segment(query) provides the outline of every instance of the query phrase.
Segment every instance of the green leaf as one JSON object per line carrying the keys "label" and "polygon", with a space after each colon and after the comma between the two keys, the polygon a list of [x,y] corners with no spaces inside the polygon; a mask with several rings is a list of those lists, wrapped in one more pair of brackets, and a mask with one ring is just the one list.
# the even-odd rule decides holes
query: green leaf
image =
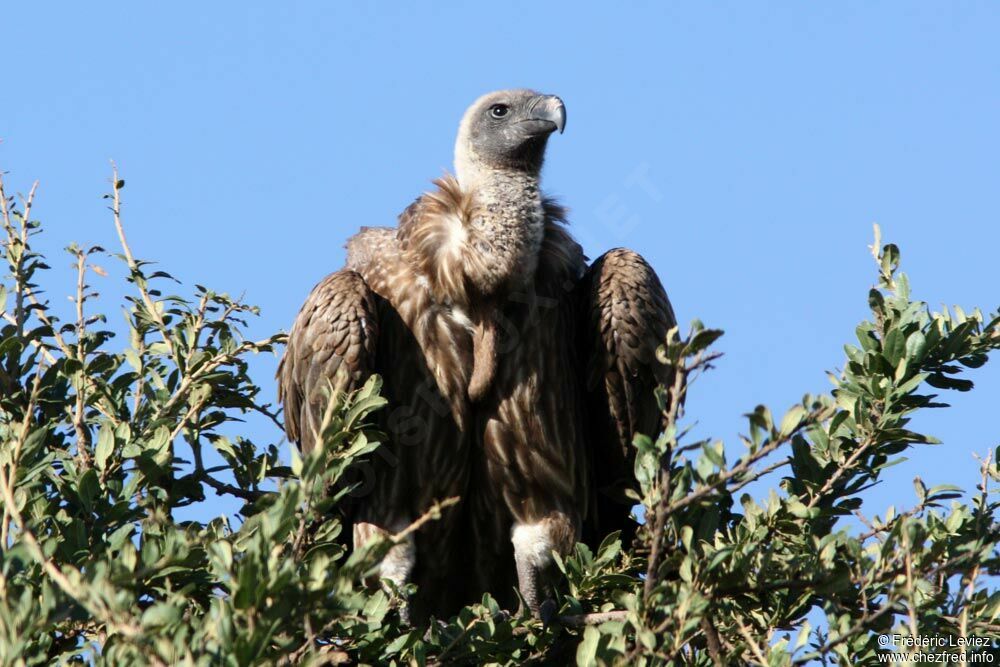
{"label": "green leaf", "polygon": [[890,275],[894,274],[899,267],[900,255],[898,247],[894,244],[886,244],[883,248],[881,258],[881,266],[883,273]]}
{"label": "green leaf", "polygon": [[806,409],[801,405],[795,405],[783,417],[780,428],[780,433],[782,437],[787,437],[800,426],[807,413]]}
{"label": "green leaf", "polygon": [[883,346],[883,355],[891,367],[895,368],[904,356],[906,348],[906,342],[902,333],[898,328],[894,328],[887,333]]}
{"label": "green leaf", "polygon": [[171,604],[163,603],[157,603],[145,610],[142,615],[141,622],[144,628],[151,629],[160,628],[174,624],[180,621],[182,612],[179,608]]}
{"label": "green leaf", "polygon": [[711,329],[702,329],[695,332],[687,343],[686,354],[693,355],[706,349],[710,346],[724,334],[723,330]]}
{"label": "green leaf", "polygon": [[682,580],[689,583],[693,581],[693,569],[691,557],[687,557],[682,560],[679,570],[679,574]]}
{"label": "green leaf", "polygon": [[587,626],[584,630],[583,639],[578,646],[576,654],[576,663],[578,667],[591,667],[597,664],[596,657],[600,639],[600,632],[595,626]]}
{"label": "green leaf", "polygon": [[94,511],[94,500],[100,492],[100,487],[97,474],[93,469],[89,469],[81,476],[77,486],[77,491],[84,508],[88,513]]}
{"label": "green leaf", "polygon": [[369,396],[357,399],[348,411],[344,420],[344,428],[349,429],[356,428],[360,421],[372,412],[386,405],[388,400],[380,396]]}
{"label": "green leaf", "polygon": [[98,440],[94,454],[97,467],[102,472],[106,470],[108,461],[114,450],[115,440],[114,433],[110,424],[106,422],[101,427],[98,434]]}
{"label": "green leaf", "polygon": [[809,639],[811,631],[811,625],[809,621],[805,620],[800,630],[795,644],[793,650],[797,650],[805,646]]}
{"label": "green leaf", "polygon": [[927,349],[927,339],[921,331],[915,331],[906,339],[905,352],[906,358],[913,363],[918,363],[922,362]]}

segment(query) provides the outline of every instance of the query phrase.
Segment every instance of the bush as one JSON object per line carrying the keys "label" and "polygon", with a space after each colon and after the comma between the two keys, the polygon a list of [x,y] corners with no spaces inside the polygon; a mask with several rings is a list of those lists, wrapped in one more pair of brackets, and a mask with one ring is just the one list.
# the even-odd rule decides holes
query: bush
{"label": "bush", "polygon": [[[249,341],[242,333],[255,308],[200,286],[184,297],[160,292],[173,278],[131,255],[120,220],[122,182],[115,173],[109,200],[131,286],[125,305],[128,345],[117,349],[105,319],[91,311],[98,298],[87,281],[100,248],[68,247],[77,270],[74,321],[59,322],[36,286],[48,267],[30,244],[41,228],[30,216],[32,194],[19,203],[1,191],[8,274],[0,290],[4,322],[0,339],[0,494],[4,503],[0,542],[0,662],[38,666],[66,662],[161,665],[530,663],[722,665],[871,664],[906,641],[880,642],[879,635],[951,638],[956,647],[904,649],[959,651],[961,640],[1000,636],[1000,593],[990,591],[989,580],[1000,573],[996,453],[981,460],[981,486],[973,493],[915,482],[916,504],[908,510],[864,517],[861,531],[845,520],[861,510],[860,495],[909,447],[935,441],[907,427],[912,412],[941,406],[925,388],[969,391],[963,369],[980,367],[1000,344],[1000,317],[960,311],[933,313],[912,299],[896,246],[874,244],[879,283],[867,294],[872,317],[860,326],[832,395],[808,396],[778,419],[763,405],[748,413],[748,432],[737,460],[719,441],[690,442],[682,425],[684,384],[658,394],[669,425],[658,437],[636,436],[638,496],[646,521],[632,546],[611,535],[595,551],[581,544],[559,565],[564,575],[558,619],[550,625],[502,610],[490,597],[428,627],[407,627],[395,612],[402,592],[366,583],[388,546],[435,517],[447,500],[398,535],[351,554],[344,549],[330,491],[349,465],[373,452],[381,437],[367,419],[384,404],[376,377],[353,395],[331,397],[319,450],[283,466],[277,445],[229,435],[251,411],[281,425],[248,372],[248,356],[278,350],[284,336]],[[711,343],[722,334],[696,322],[684,339],[673,331],[659,355],[689,380],[712,366]],[[206,522],[176,520],[175,511],[204,502],[208,493],[229,496],[243,504],[239,514]],[[782,475],[763,502],[741,492],[749,483]],[[209,449],[222,464],[206,465]]]}

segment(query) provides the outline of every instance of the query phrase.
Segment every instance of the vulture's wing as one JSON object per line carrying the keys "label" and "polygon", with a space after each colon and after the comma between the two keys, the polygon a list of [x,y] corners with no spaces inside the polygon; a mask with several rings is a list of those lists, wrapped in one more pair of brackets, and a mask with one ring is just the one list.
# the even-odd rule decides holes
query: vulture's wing
{"label": "vulture's wing", "polygon": [[278,368],[279,399],[284,405],[285,428],[289,439],[298,442],[304,451],[309,451],[314,445],[331,390],[352,390],[364,382],[374,369],[378,328],[375,296],[359,273],[352,270],[342,270],[325,277],[311,292],[296,319],[288,338],[287,348]]}
{"label": "vulture's wing", "polygon": [[632,501],[625,496],[625,489],[635,486],[633,466],[635,456],[631,443],[636,432],[656,437],[664,424],[653,391],[658,384],[672,385],[672,370],[656,361],[655,351],[665,340],[667,332],[676,323],[673,311],[663,287],[655,272],[641,256],[629,250],[617,249],[608,252],[593,263],[581,280],[577,291],[582,322],[581,361],[585,371],[591,454],[592,511],[584,527],[584,540],[595,545],[608,533],[620,529],[627,544],[637,526],[629,517]]}

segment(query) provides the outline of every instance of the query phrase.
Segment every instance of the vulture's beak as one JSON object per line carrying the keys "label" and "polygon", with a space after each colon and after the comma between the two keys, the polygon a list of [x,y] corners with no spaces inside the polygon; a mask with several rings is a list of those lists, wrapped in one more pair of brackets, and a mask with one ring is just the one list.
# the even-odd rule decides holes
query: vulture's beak
{"label": "vulture's beak", "polygon": [[521,129],[530,135],[537,135],[548,134],[556,130],[563,133],[566,122],[566,110],[562,101],[558,96],[541,95],[533,98],[528,105],[528,112],[525,119],[519,122]]}

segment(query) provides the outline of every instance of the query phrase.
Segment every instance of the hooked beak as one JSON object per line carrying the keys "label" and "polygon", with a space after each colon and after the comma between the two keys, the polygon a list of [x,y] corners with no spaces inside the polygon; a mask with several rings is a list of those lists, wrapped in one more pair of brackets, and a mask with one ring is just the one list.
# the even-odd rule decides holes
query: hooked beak
{"label": "hooked beak", "polygon": [[556,130],[563,133],[566,122],[566,110],[562,101],[558,96],[541,95],[532,99],[529,105],[529,110],[526,118],[518,123],[519,127],[530,136],[548,134]]}

